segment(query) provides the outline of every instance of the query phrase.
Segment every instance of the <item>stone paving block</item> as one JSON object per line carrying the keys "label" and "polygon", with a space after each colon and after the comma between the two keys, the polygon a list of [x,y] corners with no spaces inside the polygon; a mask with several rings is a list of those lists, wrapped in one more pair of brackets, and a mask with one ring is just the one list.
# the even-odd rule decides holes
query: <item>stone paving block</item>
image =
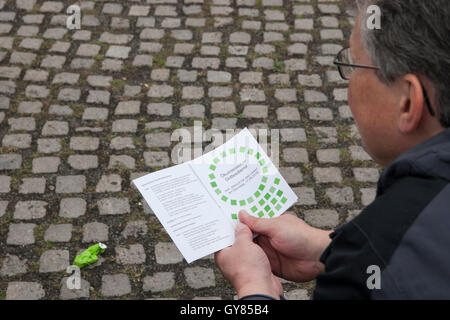
{"label": "stone paving block", "polygon": [[324,102],[328,101],[328,99],[326,95],[321,92],[312,90],[305,90],[304,95],[305,101],[308,102]]}
{"label": "stone paving block", "polygon": [[0,154],[0,170],[11,170],[20,169],[20,168],[22,164],[22,156],[19,154]]}
{"label": "stone paving block", "polygon": [[330,144],[334,144],[338,142],[337,135],[337,131],[335,127],[315,127],[314,130],[318,138],[318,141],[322,143]]}
{"label": "stone paving block", "polygon": [[8,205],[8,201],[0,201],[0,217],[2,217],[6,212]]}
{"label": "stone paving block", "polygon": [[14,276],[19,274],[23,274],[27,272],[27,268],[26,263],[27,263],[27,259],[22,259],[18,256],[9,254],[8,253],[4,259],[3,258],[3,263],[1,268],[0,271],[0,275],[5,277],[9,277]]}
{"label": "stone paving block", "polygon": [[355,177],[357,181],[366,182],[372,182],[374,183],[378,181],[380,174],[379,175],[379,170],[375,168],[354,168],[353,171],[354,177]]}
{"label": "stone paving block", "polygon": [[279,170],[281,174],[285,179],[288,184],[295,184],[299,183],[303,181],[303,176],[300,169],[299,168],[291,167],[280,167]]}
{"label": "stone paving block", "polygon": [[61,149],[61,143],[59,139],[38,139],[37,142],[38,148],[38,152],[41,153],[55,153],[60,151]]}
{"label": "stone paving block", "polygon": [[10,118],[8,119],[8,123],[10,127],[10,131],[21,131],[19,130],[28,131],[34,131],[36,128],[36,123],[34,118],[28,117],[24,117],[20,118]]}
{"label": "stone paving block", "polygon": [[175,264],[180,262],[183,261],[183,257],[179,251],[173,243],[169,242],[160,242],[155,245],[155,250],[156,262],[159,264]]}
{"label": "stone paving block", "polygon": [[96,187],[96,192],[117,192],[121,191],[121,184],[122,180],[120,176],[121,175],[114,174],[110,174],[112,175],[102,175]]}
{"label": "stone paving block", "polygon": [[171,133],[161,132],[163,133],[152,133],[145,135],[146,143],[147,147],[169,147],[171,143],[170,139],[171,135]]}
{"label": "stone paving block", "polygon": [[376,197],[376,188],[362,188],[360,189],[361,197],[361,201],[362,205],[367,206],[373,202]]}
{"label": "stone paving block", "polygon": [[33,244],[35,243],[34,230],[37,224],[29,223],[12,223],[9,225],[9,229],[6,242],[9,245],[19,245],[21,246]]}
{"label": "stone paving block", "polygon": [[321,228],[328,229],[336,227],[339,221],[339,217],[338,213],[334,210],[326,209],[316,209],[312,210],[306,210],[304,213],[305,221],[312,226],[317,228]]}
{"label": "stone paving block", "polygon": [[42,285],[37,282],[14,281],[9,283],[6,292],[6,300],[37,300],[41,299],[45,297],[45,292]]}
{"label": "stone paving block", "polygon": [[203,105],[197,104],[191,104],[193,105],[188,105],[180,107],[180,117],[185,118],[204,118],[205,112],[205,108]]}
{"label": "stone paving block", "polygon": [[61,199],[60,204],[59,216],[65,218],[76,218],[85,214],[86,210],[87,204],[85,200],[80,198],[65,198]]}
{"label": "stone paving block", "polygon": [[167,152],[163,152],[155,151],[153,152],[144,152],[143,154],[145,162],[146,165],[152,167],[156,166],[157,167],[165,167],[169,165],[170,160]]}
{"label": "stone paving block", "polygon": [[106,53],[106,56],[111,58],[122,59],[126,59],[128,58],[131,47],[119,46],[118,46],[112,45],[114,46],[110,46],[110,47]]}
{"label": "stone paving block", "polygon": [[[122,167],[130,169],[134,169],[135,167],[135,160],[133,157],[126,155],[113,155],[110,157],[110,161],[108,167],[109,168],[118,168]],[[144,159],[145,157],[145,152],[144,154]]]}
{"label": "stone paving block", "polygon": [[215,286],[215,278],[213,270],[209,268],[197,267],[192,267],[184,269],[184,273],[186,281],[191,288],[198,289],[208,287]]}
{"label": "stone paving block", "polygon": [[216,101],[211,104],[211,113],[222,114],[232,114],[236,112],[236,107],[234,102],[224,101]]}
{"label": "stone paving block", "polygon": [[338,183],[342,182],[342,176],[341,169],[336,167],[331,167],[327,168],[315,168],[313,169],[313,173],[316,183],[329,183],[333,182]]}
{"label": "stone paving block", "polygon": [[56,187],[55,192],[58,193],[79,193],[83,192],[86,187],[86,180],[85,176],[81,175],[71,175],[67,176],[58,176],[56,179]]}
{"label": "stone paving block", "polygon": [[19,193],[26,194],[31,194],[36,193],[43,194],[45,191],[46,183],[46,179],[44,178],[23,178],[22,181],[21,185],[19,187]]}
{"label": "stone paving block", "polygon": [[24,114],[31,114],[40,113],[43,106],[43,105],[41,102],[37,101],[32,101],[34,102],[28,101],[22,101],[24,102],[20,102],[18,108],[18,112]]}
{"label": "stone paving block", "polygon": [[110,87],[110,84],[113,79],[111,76],[103,76],[95,75],[91,75],[87,77],[87,81],[91,86],[98,87]]}
{"label": "stone paving block", "polygon": [[40,257],[39,266],[39,272],[42,273],[65,271],[69,264],[69,250],[47,250],[42,253]]}
{"label": "stone paving block", "polygon": [[172,113],[173,107],[172,109],[172,104],[166,103],[149,103],[147,106],[147,113],[150,114],[158,115],[163,116],[170,116]]}
{"label": "stone paving block", "polygon": [[[66,58],[61,56],[53,55],[49,55],[44,58],[41,63],[41,68],[50,68],[61,69],[63,66],[66,60]],[[73,62],[73,66],[77,68],[83,68],[81,67],[87,68],[92,65],[93,61],[92,60],[84,59],[80,59],[79,58],[78,63]]]}
{"label": "stone paving block", "polygon": [[368,153],[360,146],[350,146],[349,149],[351,157],[354,160],[368,161],[372,160],[372,159]]}
{"label": "stone paving block", "polygon": [[125,295],[131,293],[131,286],[129,278],[126,274],[113,274],[111,275],[103,275],[102,280],[101,292],[104,297],[117,297]]}
{"label": "stone paving block", "polygon": [[[0,93],[9,94],[14,94],[16,91],[16,87],[17,87],[15,83],[11,81],[0,81]],[[39,96],[37,92],[32,90],[27,87],[26,96],[32,98],[36,97],[37,98]],[[46,91],[39,91],[39,93],[45,95],[49,93]]]}
{"label": "stone paving block", "polygon": [[69,289],[67,283],[68,279],[70,281],[69,277],[65,277],[61,279],[61,288],[59,298],[62,300],[72,300],[76,299],[89,298],[90,296],[90,283],[87,281],[81,278],[80,281],[80,289]]}
{"label": "stone paving block", "polygon": [[43,126],[41,134],[44,136],[65,135],[67,135],[69,131],[69,126],[68,122],[64,121],[58,121],[54,120],[56,121],[47,121]]}
{"label": "stone paving block", "polygon": [[101,242],[103,243],[108,241],[109,237],[109,227],[105,224],[97,222],[89,222],[91,223],[86,223],[83,227],[83,235],[82,242],[84,243],[97,242]]}
{"label": "stone paving block", "polygon": [[170,290],[175,284],[175,273],[171,272],[158,272],[151,276],[146,276],[143,280],[143,289],[144,291],[159,292],[167,290]]}
{"label": "stone paving block", "polygon": [[293,190],[296,194],[298,197],[297,205],[312,206],[317,204],[317,202],[315,196],[315,192],[313,188],[301,187],[297,187],[299,188],[293,188]]}
{"label": "stone paving block", "polygon": [[349,187],[344,187],[346,188],[330,188],[326,189],[326,194],[329,199],[330,199],[332,204],[350,204],[354,202],[353,190]]}
{"label": "stone paving block", "polygon": [[67,162],[73,169],[82,170],[94,169],[98,167],[98,156],[94,155],[70,155],[67,160]]}
{"label": "stone paving block", "polygon": [[10,192],[11,188],[10,189],[11,177],[4,175],[0,175],[0,193],[6,193]]}
{"label": "stone paving block", "polygon": [[124,229],[121,234],[123,238],[127,238],[132,237],[136,238],[143,235],[147,234],[148,228],[147,230],[147,225],[146,221],[142,220],[139,220],[135,221],[131,221],[127,223]]}
{"label": "stone paving block", "polygon": [[323,150],[318,150],[316,154],[318,162],[321,163],[339,163],[340,161],[340,151],[337,149],[321,149]]}
{"label": "stone paving block", "polygon": [[116,150],[121,150],[129,148],[130,149],[135,149],[135,146],[132,138],[130,137],[116,137],[112,139],[110,144],[110,148]]}
{"label": "stone paving block", "polygon": [[171,97],[173,94],[173,87],[168,85],[152,85],[149,90],[147,96],[148,94],[148,97],[160,98],[164,98]]}
{"label": "stone paving block", "polygon": [[23,149],[30,148],[32,139],[31,135],[27,134],[8,134],[3,137],[2,144],[3,147],[15,147],[21,149]]}
{"label": "stone paving block", "polygon": [[101,108],[94,107],[90,108],[86,108],[83,113],[82,118],[82,120],[106,120],[108,117],[108,109],[106,108]]}
{"label": "stone paving block", "polygon": [[303,148],[284,148],[283,151],[283,160],[289,163],[307,163],[309,162],[309,158],[307,150]]}
{"label": "stone paving block", "polygon": [[81,44],[78,49],[76,53],[77,55],[84,56],[92,56],[97,55],[100,51],[101,47],[99,45],[89,44]]}
{"label": "stone paving block", "polygon": [[279,107],[281,108],[277,108],[276,112],[278,120],[293,121],[298,121],[301,119],[300,114],[297,108],[295,107]]}
{"label": "stone paving block", "polygon": [[112,215],[125,214],[130,212],[130,207],[129,203],[128,198],[106,198],[102,199],[97,202],[100,215]]}
{"label": "stone paving block", "polygon": [[16,6],[18,9],[25,10],[32,10],[36,3],[36,0],[16,0]]}
{"label": "stone paving block", "polygon": [[110,92],[102,90],[90,90],[86,101],[87,103],[98,104],[102,104],[109,105],[110,99]]}
{"label": "stone paving block", "polygon": [[144,248],[141,244],[134,244],[129,246],[129,248],[119,246],[115,248],[116,254],[116,262],[120,264],[127,265],[132,265],[145,263],[146,257],[145,253]]}
{"label": "stone paving block", "polygon": [[14,218],[23,220],[40,219],[46,215],[48,203],[44,201],[38,200],[30,200],[28,201],[18,201],[16,204],[14,214]]}
{"label": "stone paving block", "polygon": [[284,129],[280,129],[281,141],[284,142],[304,141],[306,141],[306,134],[304,129],[302,128],[282,128]]}
{"label": "stone paving block", "polygon": [[70,148],[74,150],[81,151],[94,151],[98,149],[100,142],[99,138],[95,137],[71,137],[70,140]]}
{"label": "stone paving block", "polygon": [[264,105],[248,105],[244,107],[243,114],[244,115],[249,118],[267,118],[268,114],[268,106]]}
{"label": "stone paving block", "polygon": [[68,242],[71,240],[73,227],[72,224],[58,224],[56,225],[51,225],[46,231],[44,235],[44,239],[45,241],[56,242]]}

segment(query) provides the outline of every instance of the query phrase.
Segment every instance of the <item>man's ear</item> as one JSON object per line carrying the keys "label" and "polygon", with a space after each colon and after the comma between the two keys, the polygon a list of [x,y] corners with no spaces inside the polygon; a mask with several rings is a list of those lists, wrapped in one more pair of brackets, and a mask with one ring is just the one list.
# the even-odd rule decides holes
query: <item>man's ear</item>
{"label": "man's ear", "polygon": [[399,103],[399,111],[400,113],[398,123],[398,127],[401,132],[407,134],[413,132],[420,126],[421,122],[426,115],[426,110],[424,94],[420,80],[415,74],[408,74],[402,77],[400,86],[402,94]]}

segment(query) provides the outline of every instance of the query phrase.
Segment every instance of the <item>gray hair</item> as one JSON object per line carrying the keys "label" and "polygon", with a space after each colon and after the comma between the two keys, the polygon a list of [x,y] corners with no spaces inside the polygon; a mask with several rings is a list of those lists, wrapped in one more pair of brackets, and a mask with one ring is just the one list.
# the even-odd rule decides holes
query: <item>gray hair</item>
{"label": "gray hair", "polygon": [[440,123],[445,128],[450,128],[450,91],[447,87],[450,83],[450,0],[353,0],[357,5],[360,19],[366,17],[366,8],[371,5],[377,5],[381,12],[381,29],[369,30],[366,26],[365,20],[360,20],[362,42],[372,61],[380,68],[377,72],[379,79],[385,83],[390,84],[403,75],[410,73],[426,76],[433,84],[436,91],[435,101]]}

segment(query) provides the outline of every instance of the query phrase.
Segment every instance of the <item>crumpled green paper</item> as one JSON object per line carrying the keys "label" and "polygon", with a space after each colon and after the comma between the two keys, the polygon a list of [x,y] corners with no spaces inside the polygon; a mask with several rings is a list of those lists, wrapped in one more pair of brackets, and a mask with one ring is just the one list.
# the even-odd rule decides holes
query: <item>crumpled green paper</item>
{"label": "crumpled green paper", "polygon": [[94,263],[97,262],[98,258],[98,254],[100,254],[104,252],[107,246],[101,243],[97,244],[93,245],[80,254],[76,256],[75,261],[74,259],[73,265],[77,266],[80,268],[82,268],[86,266]]}

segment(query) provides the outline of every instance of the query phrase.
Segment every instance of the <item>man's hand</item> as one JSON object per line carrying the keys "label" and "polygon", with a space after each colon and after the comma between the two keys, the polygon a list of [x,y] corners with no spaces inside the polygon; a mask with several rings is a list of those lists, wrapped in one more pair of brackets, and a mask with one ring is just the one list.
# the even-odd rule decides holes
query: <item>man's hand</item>
{"label": "man's hand", "polygon": [[236,228],[236,238],[233,246],[223,249],[215,254],[215,261],[220,270],[228,281],[233,285],[236,290],[239,297],[255,294],[265,294],[273,297],[277,299],[283,294],[283,290],[278,278],[273,275],[269,261],[262,248],[253,242],[252,232],[246,225],[239,223]]}
{"label": "man's hand", "polygon": [[244,211],[239,211],[239,217],[240,222],[245,224],[254,232],[260,234],[255,240],[265,252],[270,262],[272,271],[276,275],[288,280],[299,282],[304,282],[313,280],[318,275],[324,272],[324,265],[318,261],[320,256],[331,241],[329,237],[330,231],[325,231],[311,227],[302,220],[288,213],[277,218],[269,219],[256,218],[248,214]]}

